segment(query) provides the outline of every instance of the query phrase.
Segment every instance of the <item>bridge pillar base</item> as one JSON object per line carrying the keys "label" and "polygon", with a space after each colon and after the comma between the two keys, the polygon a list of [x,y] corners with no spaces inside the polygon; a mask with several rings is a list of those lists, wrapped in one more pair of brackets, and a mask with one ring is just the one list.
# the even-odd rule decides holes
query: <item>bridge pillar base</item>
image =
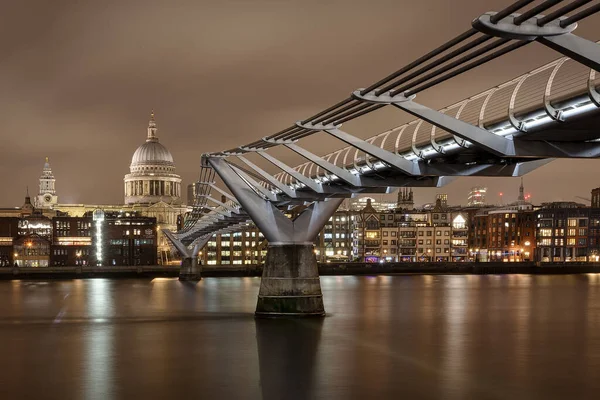
{"label": "bridge pillar base", "polygon": [[201,280],[202,272],[202,265],[199,264],[197,257],[185,257],[182,259],[181,270],[180,268],[179,279],[181,281],[197,281]]}
{"label": "bridge pillar base", "polygon": [[292,244],[288,245],[269,245],[262,276],[255,315],[257,317],[323,317],[325,313],[316,258],[314,252],[312,244]]}

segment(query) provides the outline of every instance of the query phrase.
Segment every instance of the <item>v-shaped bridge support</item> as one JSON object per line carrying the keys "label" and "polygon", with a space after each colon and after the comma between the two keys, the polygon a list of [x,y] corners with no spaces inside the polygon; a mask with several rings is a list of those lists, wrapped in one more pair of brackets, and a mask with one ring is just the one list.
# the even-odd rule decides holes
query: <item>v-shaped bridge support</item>
{"label": "v-shaped bridge support", "polygon": [[261,196],[251,182],[221,158],[211,157],[204,159],[216,172],[231,191],[247,213],[266,238],[269,244],[263,272],[255,316],[324,316],[324,309],[316,259],[313,247],[313,242],[320,231],[342,202],[344,198],[331,198],[314,202],[298,216],[291,220],[270,201]]}
{"label": "v-shaped bridge support", "polygon": [[178,251],[181,254],[182,260],[179,278],[180,281],[196,281],[201,279],[202,271],[202,266],[198,261],[198,254],[201,248],[204,247],[209,240],[211,235],[204,236],[197,239],[191,244],[191,248],[185,245],[173,235],[171,231],[163,229],[162,232]]}

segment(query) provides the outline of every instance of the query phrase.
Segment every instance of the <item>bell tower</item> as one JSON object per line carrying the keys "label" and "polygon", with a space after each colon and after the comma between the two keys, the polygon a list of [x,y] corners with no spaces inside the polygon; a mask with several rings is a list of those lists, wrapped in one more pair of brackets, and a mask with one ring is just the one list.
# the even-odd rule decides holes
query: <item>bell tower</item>
{"label": "bell tower", "polygon": [[58,203],[58,198],[56,194],[55,185],[55,180],[50,166],[48,157],[46,157],[44,167],[41,176],[39,180],[39,192],[36,198],[35,203],[36,208],[51,208]]}

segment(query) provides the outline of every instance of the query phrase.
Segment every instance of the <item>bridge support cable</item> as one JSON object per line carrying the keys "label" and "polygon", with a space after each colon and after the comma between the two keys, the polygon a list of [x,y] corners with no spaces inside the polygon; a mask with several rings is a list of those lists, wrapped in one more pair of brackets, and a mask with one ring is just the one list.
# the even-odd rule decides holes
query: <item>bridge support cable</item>
{"label": "bridge support cable", "polygon": [[314,202],[293,220],[284,215],[274,204],[256,193],[250,186],[249,182],[241,177],[233,167],[220,158],[204,157],[203,163],[210,165],[240,202],[247,213],[261,231],[269,243],[256,309],[256,316],[324,316],[324,309],[316,259],[313,249],[313,242],[320,231],[342,202],[344,198],[334,198]]}

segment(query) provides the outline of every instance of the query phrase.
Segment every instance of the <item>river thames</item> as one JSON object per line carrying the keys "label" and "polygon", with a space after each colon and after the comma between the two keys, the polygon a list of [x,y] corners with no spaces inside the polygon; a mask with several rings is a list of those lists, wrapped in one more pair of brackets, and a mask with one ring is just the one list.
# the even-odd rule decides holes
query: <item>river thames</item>
{"label": "river thames", "polygon": [[440,399],[596,399],[600,392],[600,274],[574,275],[408,275],[365,277],[321,277],[327,317],[319,320],[255,320],[253,315],[260,278],[207,278],[196,284],[181,283],[176,279],[99,279],[56,281],[0,281],[0,351],[3,366],[0,375],[0,397],[4,399],[37,398],[42,399],[361,399],[374,398]]}

